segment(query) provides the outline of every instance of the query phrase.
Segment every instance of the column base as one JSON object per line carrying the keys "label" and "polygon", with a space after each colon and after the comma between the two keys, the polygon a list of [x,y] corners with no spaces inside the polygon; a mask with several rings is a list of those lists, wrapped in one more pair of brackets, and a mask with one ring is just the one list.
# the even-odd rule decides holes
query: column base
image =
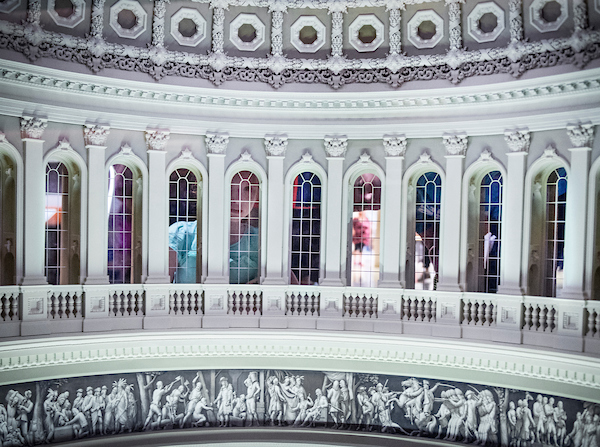
{"label": "column base", "polygon": [[108,275],[104,275],[100,276],[90,276],[86,278],[83,284],[88,285],[109,285],[109,280]]}
{"label": "column base", "polygon": [[345,285],[343,281],[341,279],[337,278],[324,278],[319,284],[320,286],[333,287],[344,287]]}
{"label": "column base", "polygon": [[464,292],[458,283],[445,283],[439,282],[437,286],[437,291],[454,292]]}
{"label": "column base", "polygon": [[397,280],[380,280],[378,283],[377,288],[382,288],[403,289],[403,286],[401,282]]}
{"label": "column base", "polygon": [[288,285],[288,283],[286,279],[281,277],[266,277],[262,283],[262,285],[280,285],[278,286],[284,285]]}
{"label": "column base", "polygon": [[525,295],[525,290],[518,286],[513,286],[509,285],[505,286],[503,285],[499,285],[497,292],[499,294],[508,295],[521,296]]}
{"label": "column base", "polygon": [[42,275],[42,276],[24,276],[20,285],[24,286],[41,285],[47,285],[47,279],[46,277]]}
{"label": "column base", "polygon": [[559,298],[563,299],[584,300],[588,299],[586,293],[581,290],[579,290],[575,288],[564,288],[560,293]]}
{"label": "column base", "polygon": [[225,276],[207,276],[204,282],[204,284],[229,284],[229,277]]}
{"label": "column base", "polygon": [[171,282],[170,277],[168,276],[148,276],[145,281],[144,283],[147,284],[170,284]]}

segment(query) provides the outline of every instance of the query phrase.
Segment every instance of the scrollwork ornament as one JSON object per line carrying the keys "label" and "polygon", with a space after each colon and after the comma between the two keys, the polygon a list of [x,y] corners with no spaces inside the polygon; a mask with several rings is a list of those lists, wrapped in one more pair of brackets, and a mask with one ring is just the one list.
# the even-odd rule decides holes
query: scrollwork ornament
{"label": "scrollwork ornament", "polygon": [[401,51],[401,34],[400,30],[401,20],[401,14],[400,9],[395,8],[389,10],[389,55],[398,55]]}
{"label": "scrollwork ornament", "polygon": [[164,47],[165,29],[165,21],[166,3],[168,3],[168,0],[155,0],[154,3],[153,19],[152,44],[157,47]]}
{"label": "scrollwork ornament", "polygon": [[46,118],[41,118],[33,116],[23,116],[21,119],[21,133],[23,139],[41,139],[46,128],[48,123]]}
{"label": "scrollwork ornament", "polygon": [[205,143],[209,154],[225,154],[226,150],[229,140],[229,135],[224,133],[207,133],[205,139]]}
{"label": "scrollwork ornament", "polygon": [[385,153],[386,157],[395,157],[404,156],[406,151],[407,144],[407,140],[405,136],[401,135],[402,136],[384,136],[383,141]]}
{"label": "scrollwork ornament", "polygon": [[268,156],[276,156],[280,157],[285,156],[286,151],[288,142],[287,136],[265,136],[264,142],[265,150]]}
{"label": "scrollwork ornament", "polygon": [[83,129],[84,133],[84,140],[86,146],[106,146],[107,139],[110,132],[110,128],[108,125],[94,124],[85,124]]}
{"label": "scrollwork ornament", "polygon": [[170,137],[170,131],[166,130],[158,130],[146,130],[145,136],[147,148],[148,150],[163,151],[165,150],[168,141]]}
{"label": "scrollwork ornament", "polygon": [[327,157],[344,157],[347,147],[348,141],[347,137],[343,136],[338,136],[334,137],[324,137],[324,145]]}
{"label": "scrollwork ornament", "polygon": [[509,16],[510,30],[511,42],[515,43],[523,40],[523,28],[522,5],[522,0],[509,0],[508,6],[509,8]]}
{"label": "scrollwork ornament", "polygon": [[343,12],[338,10],[330,10],[332,17],[331,44],[331,55],[335,57],[336,56],[342,56],[343,50]]}
{"label": "scrollwork ornament", "polygon": [[271,44],[272,49],[271,52],[273,56],[279,56],[283,54],[283,18],[284,12],[282,11],[276,10],[272,12]]}
{"label": "scrollwork ornament", "polygon": [[527,153],[529,149],[530,141],[530,134],[527,129],[517,130],[509,130],[505,131],[505,140],[509,148],[510,152],[523,152]]}
{"label": "scrollwork ornament", "polygon": [[461,15],[461,4],[464,0],[445,0],[448,7],[449,21],[449,32],[450,50],[459,50],[462,46],[462,38]]}
{"label": "scrollwork ornament", "polygon": [[446,151],[447,155],[452,156],[459,155],[464,156],[466,152],[468,144],[468,138],[466,134],[444,134],[443,137],[443,141]]}
{"label": "scrollwork ornament", "polygon": [[102,37],[104,22],[104,8],[105,0],[93,0],[92,4],[91,21],[90,36],[93,37],[100,38]]}
{"label": "scrollwork ornament", "polygon": [[579,124],[567,125],[567,134],[574,148],[579,148],[586,147],[591,148],[593,144],[594,132],[595,129],[592,123],[583,123]]}
{"label": "scrollwork ornament", "polygon": [[223,53],[224,49],[224,31],[225,9],[221,7],[214,7],[213,12],[212,35],[212,49],[213,53]]}

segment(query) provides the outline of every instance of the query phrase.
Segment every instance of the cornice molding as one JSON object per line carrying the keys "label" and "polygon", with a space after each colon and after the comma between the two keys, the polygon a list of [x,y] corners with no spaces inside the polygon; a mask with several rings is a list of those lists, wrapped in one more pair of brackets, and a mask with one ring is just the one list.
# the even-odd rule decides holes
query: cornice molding
{"label": "cornice molding", "polygon": [[127,338],[117,334],[101,335],[78,334],[74,337],[38,338],[31,341],[7,341],[0,346],[0,385],[34,380],[129,371],[160,362],[161,368],[170,370],[198,368],[199,362],[212,368],[261,368],[268,364],[270,368],[303,369],[400,374],[415,374],[426,366],[429,377],[464,381],[494,386],[516,387],[536,391],[555,392],[561,396],[590,400],[590,390],[600,390],[599,359],[573,354],[553,353],[521,347],[500,347],[477,343],[454,340],[424,340],[419,338],[362,333],[358,334],[318,332],[314,333],[271,330],[267,332],[230,329],[226,332],[205,330],[201,331],[128,333]]}

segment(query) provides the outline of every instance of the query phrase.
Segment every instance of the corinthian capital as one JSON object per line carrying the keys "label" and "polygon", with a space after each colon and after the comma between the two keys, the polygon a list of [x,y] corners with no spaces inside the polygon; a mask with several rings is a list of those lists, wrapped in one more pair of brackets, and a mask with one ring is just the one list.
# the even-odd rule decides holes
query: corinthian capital
{"label": "corinthian capital", "polygon": [[511,152],[528,152],[530,143],[530,134],[528,129],[517,129],[513,130],[505,130],[505,140]]}
{"label": "corinthian capital", "polygon": [[150,150],[164,151],[166,148],[166,144],[170,137],[170,131],[166,130],[158,130],[146,130],[145,138],[146,140],[147,149]]}
{"label": "corinthian capital", "polygon": [[98,124],[85,124],[83,129],[84,133],[84,141],[86,146],[106,146],[107,139],[110,132],[110,128],[108,125]]}
{"label": "corinthian capital", "polygon": [[287,136],[265,136],[264,143],[266,152],[268,156],[284,156],[287,148],[288,140]]}
{"label": "corinthian capital", "polygon": [[347,147],[348,141],[347,137],[343,136],[337,136],[333,137],[324,137],[324,144],[327,157],[344,157]]}
{"label": "corinthian capital", "polygon": [[444,134],[443,137],[443,141],[446,151],[447,155],[465,155],[467,149],[468,143],[468,138],[466,134]]}
{"label": "corinthian capital", "polygon": [[593,124],[589,123],[581,123],[577,124],[567,125],[567,133],[573,146],[577,148],[583,147],[587,147],[591,148],[593,144],[594,132],[594,128]]}
{"label": "corinthian capital", "polygon": [[225,133],[207,133],[205,138],[205,142],[208,154],[225,154],[226,149],[229,141],[229,135]]}
{"label": "corinthian capital", "polygon": [[406,151],[407,143],[407,138],[403,135],[399,135],[397,136],[384,136],[383,140],[385,153],[386,157],[391,157],[404,156]]}
{"label": "corinthian capital", "polygon": [[21,119],[21,133],[23,139],[41,139],[44,132],[47,126],[47,119],[28,115],[24,115]]}

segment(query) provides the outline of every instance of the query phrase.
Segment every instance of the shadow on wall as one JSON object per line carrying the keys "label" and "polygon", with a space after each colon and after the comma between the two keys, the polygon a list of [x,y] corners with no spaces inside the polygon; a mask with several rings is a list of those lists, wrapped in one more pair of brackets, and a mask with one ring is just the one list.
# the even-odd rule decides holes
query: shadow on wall
{"label": "shadow on wall", "polygon": [[148,372],[69,378],[1,387],[0,395],[5,396],[5,405],[0,404],[0,438],[3,446],[18,446],[69,441],[75,439],[163,429],[183,429],[208,427],[295,426],[383,433],[444,439],[448,441],[495,446],[559,446],[590,447],[598,445],[600,434],[600,404],[532,393],[527,391],[462,383],[383,375],[335,372],[264,370],[203,370],[205,371]]}

